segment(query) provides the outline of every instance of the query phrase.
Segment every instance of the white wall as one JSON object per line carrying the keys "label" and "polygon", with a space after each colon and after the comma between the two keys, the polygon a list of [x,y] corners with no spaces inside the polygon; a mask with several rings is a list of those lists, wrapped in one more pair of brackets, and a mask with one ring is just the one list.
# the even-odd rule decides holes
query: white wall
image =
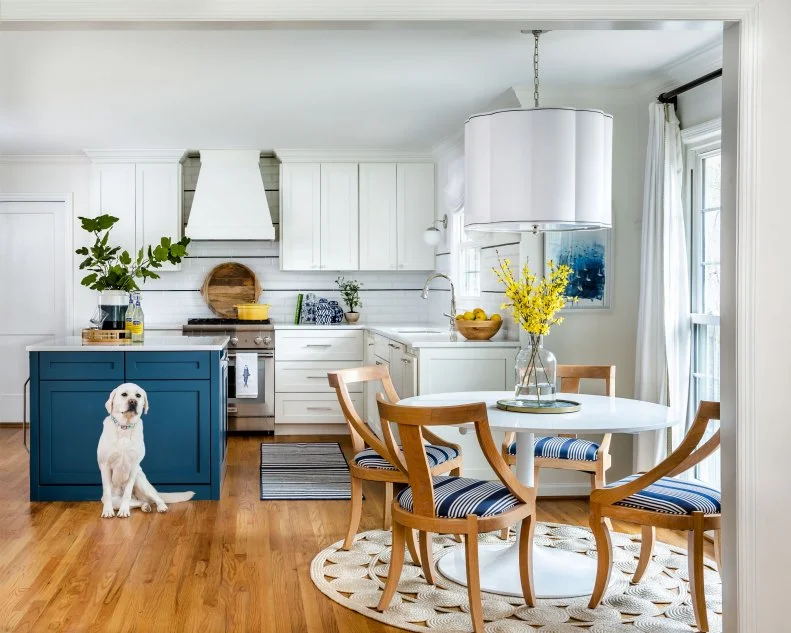
{"label": "white wall", "polygon": [[677,115],[683,128],[687,128],[722,117],[722,79],[718,78],[678,96]]}

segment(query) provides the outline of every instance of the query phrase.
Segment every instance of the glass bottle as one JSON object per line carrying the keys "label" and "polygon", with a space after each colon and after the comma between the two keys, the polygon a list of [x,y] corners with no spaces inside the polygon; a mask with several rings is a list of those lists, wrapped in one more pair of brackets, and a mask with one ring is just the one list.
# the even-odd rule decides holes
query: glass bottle
{"label": "glass bottle", "polygon": [[140,293],[136,293],[135,298],[135,309],[132,324],[132,342],[144,342],[144,313],[141,307],[141,300]]}
{"label": "glass bottle", "polygon": [[553,353],[543,347],[543,340],[541,336],[530,334],[530,345],[521,350],[516,358],[515,371],[515,399],[520,401],[524,406],[538,407],[545,406],[553,406],[556,399],[556,384],[557,362]]}
{"label": "glass bottle", "polygon": [[131,339],[132,331],[132,326],[135,308],[134,301],[134,293],[129,293],[129,299],[128,304],[125,315],[124,322],[124,327],[127,337]]}

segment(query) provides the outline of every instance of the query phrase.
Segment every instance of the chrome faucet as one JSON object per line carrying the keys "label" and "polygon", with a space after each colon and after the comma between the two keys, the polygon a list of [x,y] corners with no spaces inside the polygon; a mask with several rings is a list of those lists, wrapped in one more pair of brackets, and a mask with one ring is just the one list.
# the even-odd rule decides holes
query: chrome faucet
{"label": "chrome faucet", "polygon": [[450,313],[444,313],[444,316],[449,317],[450,325],[451,338],[455,340],[456,334],[456,303],[455,288],[453,283],[449,276],[443,273],[433,273],[425,282],[421,295],[422,299],[428,299],[429,288],[432,281],[437,278],[443,278],[447,280],[450,285]]}

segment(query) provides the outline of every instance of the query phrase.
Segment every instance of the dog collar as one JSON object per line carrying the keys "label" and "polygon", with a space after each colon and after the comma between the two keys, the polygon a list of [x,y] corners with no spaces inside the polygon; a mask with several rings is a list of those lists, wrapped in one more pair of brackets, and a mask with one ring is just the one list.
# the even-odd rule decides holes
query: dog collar
{"label": "dog collar", "polygon": [[112,420],[117,427],[122,430],[127,430],[134,427],[137,423],[133,423],[124,425],[119,422],[113,415],[110,416]]}

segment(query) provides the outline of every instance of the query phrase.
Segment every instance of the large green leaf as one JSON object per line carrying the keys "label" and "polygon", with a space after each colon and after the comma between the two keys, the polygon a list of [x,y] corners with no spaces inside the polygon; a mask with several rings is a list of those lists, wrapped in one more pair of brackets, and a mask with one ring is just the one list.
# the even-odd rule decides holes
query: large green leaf
{"label": "large green leaf", "polygon": [[131,256],[129,255],[128,251],[124,250],[121,254],[119,258],[120,263],[126,266],[130,265],[132,262]]}
{"label": "large green leaf", "polygon": [[119,218],[113,216],[108,214],[104,214],[96,217],[96,222],[100,230],[107,230],[111,228],[119,219]]}
{"label": "large green leaf", "polygon": [[88,286],[89,287],[95,282],[97,278],[97,274],[93,273],[86,276],[81,280],[81,284],[84,286]]}

